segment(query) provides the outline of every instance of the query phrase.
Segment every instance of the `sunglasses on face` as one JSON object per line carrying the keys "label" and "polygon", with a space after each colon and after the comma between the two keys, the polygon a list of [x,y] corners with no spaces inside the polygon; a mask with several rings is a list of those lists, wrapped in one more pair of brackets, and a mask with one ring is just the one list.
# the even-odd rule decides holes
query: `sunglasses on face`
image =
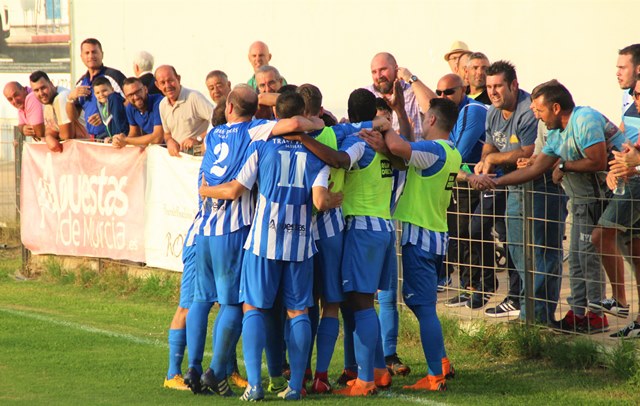
{"label": "sunglasses on face", "polygon": [[448,96],[454,94],[457,88],[459,88],[459,86],[456,86],[456,87],[445,89],[444,90],[436,89],[435,92],[437,96],[442,96],[443,94],[446,96]]}

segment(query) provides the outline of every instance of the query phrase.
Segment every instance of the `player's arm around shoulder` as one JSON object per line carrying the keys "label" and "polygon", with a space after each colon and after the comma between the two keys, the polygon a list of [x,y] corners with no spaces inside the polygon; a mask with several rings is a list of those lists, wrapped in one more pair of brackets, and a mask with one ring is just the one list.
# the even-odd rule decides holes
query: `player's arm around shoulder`
{"label": "player's arm around shoulder", "polygon": [[319,173],[312,187],[312,199],[314,205],[318,211],[326,211],[341,206],[343,198],[343,194],[341,192],[335,193],[329,191],[330,187],[328,182],[329,172],[329,167],[325,165]]}

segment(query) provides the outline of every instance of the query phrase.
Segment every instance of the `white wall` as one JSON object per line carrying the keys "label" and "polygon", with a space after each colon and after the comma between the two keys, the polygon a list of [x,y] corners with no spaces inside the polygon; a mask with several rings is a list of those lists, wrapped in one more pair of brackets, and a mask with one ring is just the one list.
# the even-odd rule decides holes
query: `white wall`
{"label": "white wall", "polygon": [[106,65],[121,69],[126,75],[132,74],[131,62],[134,52],[144,48],[155,56],[157,64],[173,64],[181,75],[183,85],[205,92],[204,77],[211,69],[221,69],[229,75],[233,83],[245,82],[253,74],[247,59],[248,45],[259,38],[269,44],[273,57],[271,64],[277,67],[290,83],[301,84],[307,82],[317,84],[325,95],[325,107],[340,115],[346,111],[346,98],[352,89],[370,84],[369,62],[377,51],[388,51],[394,54],[400,65],[408,67],[432,87],[449,68],[442,57],[455,39],[465,40],[473,50],[485,52],[491,60],[508,59],[516,65],[522,89],[529,90],[542,81],[556,77],[572,91],[577,104],[594,106],[616,122],[620,121],[620,93],[615,75],[615,66],[618,49],[640,40],[635,29],[640,10],[638,0],[464,0],[396,1],[314,0],[211,1],[199,0],[73,0],[71,5],[74,43],[72,52],[75,79],[85,70],[78,56],[78,43],[86,37],[96,37],[103,43]]}

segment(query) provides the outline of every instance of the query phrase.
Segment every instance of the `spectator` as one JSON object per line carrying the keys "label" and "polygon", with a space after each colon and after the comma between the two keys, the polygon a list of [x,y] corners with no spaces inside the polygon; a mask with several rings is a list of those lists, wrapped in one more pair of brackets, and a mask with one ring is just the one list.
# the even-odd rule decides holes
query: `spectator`
{"label": "spectator", "polygon": [[640,114],[635,107],[634,102],[633,94],[638,74],[640,74],[640,44],[632,44],[620,50],[617,61],[617,79],[620,87],[623,91],[622,104],[622,122],[620,129],[624,131],[626,137],[633,143],[637,143],[640,126]]}
{"label": "spectator", "polygon": [[[370,91],[377,97],[381,97],[387,99],[392,98],[394,83],[398,75],[398,66],[394,56],[386,52],[382,52],[375,55],[371,62],[371,72],[373,83],[365,88]],[[405,109],[413,130],[413,136],[417,139],[422,138],[422,121],[420,113],[420,107],[411,86],[420,80],[414,75],[407,77],[406,76],[401,84],[404,97],[404,103]],[[392,126],[395,131],[400,131],[400,123],[395,112],[393,114]],[[407,137],[408,134],[401,134]]]}
{"label": "spectator", "polygon": [[466,73],[466,77],[469,85],[467,89],[467,93],[469,97],[486,105],[490,105],[491,101],[486,90],[486,70],[490,65],[489,59],[482,52],[474,52],[469,54],[467,63],[464,67]]}
{"label": "spectator", "polygon": [[39,101],[35,93],[33,93],[31,88],[27,87],[23,87],[20,83],[14,81],[6,84],[4,88],[3,93],[8,102],[18,110],[18,130],[26,137],[32,137],[37,141],[44,138],[45,128],[44,130],[43,106]]}
{"label": "spectator", "polygon": [[558,324],[558,328],[566,331],[594,333],[608,330],[608,318],[600,311],[590,311],[585,315],[587,304],[602,300],[604,280],[600,260],[593,242],[583,236],[590,236],[597,223],[605,204],[604,196],[606,189],[601,173],[607,166],[607,150],[614,148],[621,149],[625,136],[600,113],[589,107],[576,107],[568,90],[556,81],[550,81],[537,87],[532,97],[533,107],[549,131],[545,145],[531,166],[510,173],[495,180],[497,186],[519,184],[538,177],[549,170],[553,170],[553,180],[561,183],[571,199],[573,220],[570,239],[569,262],[571,295],[569,299],[571,308]]}
{"label": "spectator", "polygon": [[156,87],[153,73],[154,59],[153,55],[145,51],[140,51],[134,56],[133,69],[135,77],[139,78],[141,82],[147,89],[149,94],[161,94],[160,90]]}
{"label": "spectator", "polygon": [[97,107],[96,99],[91,86],[94,80],[99,77],[104,77],[109,80],[115,92],[123,96],[122,87],[125,77],[120,71],[103,65],[103,52],[101,44],[97,39],[92,38],[88,38],[81,42],[81,59],[88,70],[78,81],[75,88],[71,90],[68,96],[68,103],[66,107],[66,113],[71,120],[75,120],[80,115],[80,111],[84,111],[84,116],[86,123],[86,127],[90,137],[94,138],[106,133],[105,127],[100,117]]}
{"label": "spectator", "polygon": [[83,120],[79,118],[71,119],[67,116],[66,108],[69,90],[63,87],[53,85],[46,73],[42,71],[35,71],[30,76],[30,82],[33,92],[44,106],[45,140],[50,150],[57,152],[61,152],[62,148],[59,141],[64,140],[78,138],[87,138],[88,136]]}
{"label": "spectator", "polygon": [[[252,43],[249,50],[248,57],[249,61],[253,67],[254,73],[247,83],[250,86],[255,90],[259,90],[258,85],[256,81],[256,74],[260,68],[264,66],[268,66],[272,56],[269,51],[268,45],[261,41],[257,41]],[[287,84],[286,80],[282,77],[282,84],[285,85]]]}
{"label": "spectator", "polygon": [[164,65],[157,68],[155,73],[156,85],[166,97],[160,102],[160,112],[164,133],[164,140],[170,155],[178,157],[180,151],[188,151],[195,145],[202,144],[213,113],[213,105],[199,92],[183,87],[180,82],[180,77],[173,66]]}
{"label": "spectator", "polygon": [[113,141],[113,146],[120,149],[126,145],[134,145],[145,146],[149,144],[160,144],[163,140],[164,134],[161,121],[159,108],[160,102],[164,97],[159,94],[149,94],[147,89],[139,78],[131,77],[124,80],[124,92],[129,103],[125,108],[126,116],[129,127],[128,135],[121,133],[115,135]]}
{"label": "spectator", "polygon": [[95,94],[98,112],[105,129],[105,133],[96,135],[95,140],[110,143],[114,135],[123,133],[128,134],[129,130],[125,110],[123,97],[119,94],[115,92],[109,80],[104,77],[98,77],[92,82],[93,93]]}
{"label": "spectator", "polygon": [[223,71],[217,70],[213,70],[207,74],[205,84],[209,92],[210,97],[215,105],[219,105],[222,101],[226,99],[231,90],[231,83],[228,79],[227,75]]}
{"label": "spectator", "polygon": [[444,60],[449,64],[450,69],[452,73],[459,74],[459,62],[462,56],[462,55],[470,53],[470,49],[466,43],[462,41],[457,40],[452,43],[449,53],[448,51],[444,56]]}

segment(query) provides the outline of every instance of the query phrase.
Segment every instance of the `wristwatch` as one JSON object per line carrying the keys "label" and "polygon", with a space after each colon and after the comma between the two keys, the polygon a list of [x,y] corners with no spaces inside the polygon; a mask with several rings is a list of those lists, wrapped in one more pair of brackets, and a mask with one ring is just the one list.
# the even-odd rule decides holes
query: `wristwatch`
{"label": "wristwatch", "polygon": [[558,165],[558,169],[563,172],[565,172],[565,164],[566,163],[562,162]]}
{"label": "wristwatch", "polygon": [[418,77],[416,75],[412,75],[409,79],[407,83],[411,85],[412,84],[418,80]]}

